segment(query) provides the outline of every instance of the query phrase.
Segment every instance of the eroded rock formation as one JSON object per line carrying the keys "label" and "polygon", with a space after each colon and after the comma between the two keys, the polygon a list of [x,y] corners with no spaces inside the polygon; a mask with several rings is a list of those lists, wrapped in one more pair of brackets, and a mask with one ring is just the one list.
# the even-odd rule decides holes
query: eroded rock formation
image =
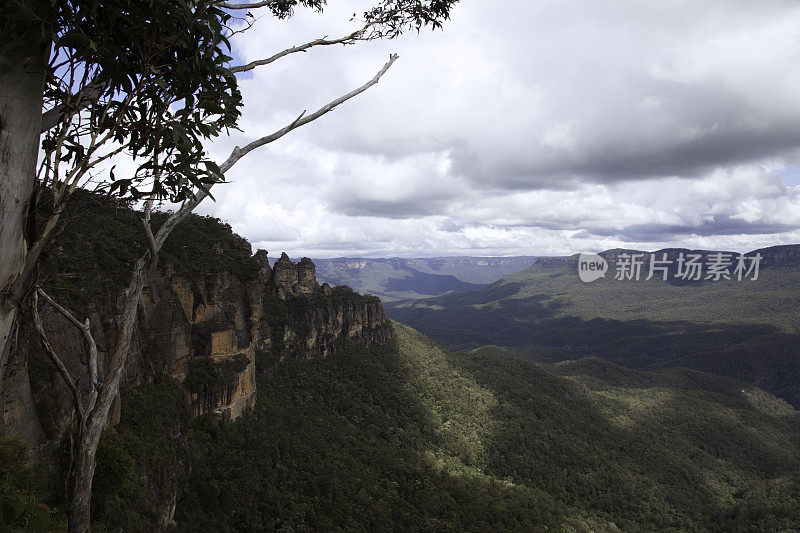
{"label": "eroded rock formation", "polygon": [[[355,343],[366,344],[387,340],[391,330],[379,299],[360,295],[347,288],[317,284],[314,264],[307,257],[294,264],[284,252],[272,268],[265,250],[251,254],[250,244],[227,229],[223,240],[205,248],[167,253],[158,272],[152,278],[143,295],[133,347],[123,381],[123,392],[165,373],[183,384],[192,416],[212,412],[231,421],[255,403],[258,373],[270,375],[287,356],[303,359],[333,354],[339,346]],[[5,396],[2,400],[2,429],[5,435],[18,435],[35,447],[57,440],[71,421],[72,411],[66,388],[44,358],[29,325],[23,324],[21,339],[5,381]],[[90,299],[70,301],[66,289],[55,295],[80,316],[89,316],[99,350],[100,372],[113,349],[116,336],[113,310],[118,298],[99,292]],[[86,394],[88,383],[83,340],[73,326],[56,312],[43,305],[47,334]],[[76,278],[75,290],[82,290],[80,274],[69,272],[69,266],[58,265],[60,280]],[[196,264],[190,269],[178,259],[194,256]],[[119,420],[119,405],[112,414],[112,424]],[[58,262],[63,251],[56,250],[50,260]],[[106,275],[99,266],[91,276]]]}

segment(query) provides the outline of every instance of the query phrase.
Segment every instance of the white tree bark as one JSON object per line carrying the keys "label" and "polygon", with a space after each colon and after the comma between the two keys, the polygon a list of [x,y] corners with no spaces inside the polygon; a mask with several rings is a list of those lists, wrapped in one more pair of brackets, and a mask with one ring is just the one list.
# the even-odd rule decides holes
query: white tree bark
{"label": "white tree bark", "polygon": [[27,42],[20,46],[0,49],[0,130],[0,395],[3,390],[3,376],[17,319],[20,296],[19,276],[23,269],[28,245],[26,238],[29,210],[35,182],[36,165],[38,153],[46,62],[46,50],[38,50]]}

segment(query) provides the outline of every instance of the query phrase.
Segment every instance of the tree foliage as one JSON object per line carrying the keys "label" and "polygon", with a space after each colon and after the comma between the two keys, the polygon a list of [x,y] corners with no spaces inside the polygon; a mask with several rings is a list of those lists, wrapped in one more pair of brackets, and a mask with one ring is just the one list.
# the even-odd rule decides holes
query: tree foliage
{"label": "tree foliage", "polygon": [[4,32],[10,41],[32,34],[43,43],[52,43],[44,96],[44,109],[59,117],[54,126],[43,133],[42,144],[44,155],[39,173],[42,184],[58,189],[84,183],[89,172],[104,156],[122,149],[138,162],[134,175],[117,178],[111,170],[105,189],[114,195],[136,199],[151,195],[176,201],[183,200],[193,187],[206,187],[220,178],[218,170],[205,154],[202,142],[235,125],[240,113],[241,98],[234,75],[228,69],[231,31],[226,27],[232,16],[212,0],[189,1],[159,0],[144,2],[137,0],[110,0],[24,1],[7,2],[0,14],[6,21]]}

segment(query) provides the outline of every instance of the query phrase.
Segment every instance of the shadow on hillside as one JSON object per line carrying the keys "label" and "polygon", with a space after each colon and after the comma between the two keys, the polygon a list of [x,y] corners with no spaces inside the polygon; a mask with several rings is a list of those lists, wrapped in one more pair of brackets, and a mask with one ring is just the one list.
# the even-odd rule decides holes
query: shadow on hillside
{"label": "shadow on hillside", "polygon": [[287,360],[270,379],[260,378],[257,408],[233,424],[222,424],[207,416],[193,422],[191,463],[183,481],[175,518],[185,531],[230,531],[233,523],[237,531],[290,530],[326,531],[341,530],[383,530],[388,523],[399,531],[530,530],[544,526],[555,527],[564,509],[540,491],[523,487],[509,487],[485,477],[452,475],[432,464],[430,450],[442,446],[441,420],[431,411],[426,389],[417,394],[408,379],[406,366],[398,355],[397,339],[370,348],[350,347],[337,351],[335,356],[304,361]]}
{"label": "shadow on hillside", "polygon": [[[426,303],[441,305],[446,307],[465,306],[470,306],[488,304],[516,295],[524,285],[521,283],[495,283],[487,286],[478,292],[463,292],[451,293],[427,300]],[[414,301],[400,301],[388,303],[387,307],[398,308],[403,308],[404,306],[413,307]]]}
{"label": "shadow on hillside", "polygon": [[[491,413],[494,421],[487,472],[499,477],[511,477],[556,495],[569,505],[584,506],[589,502],[600,515],[604,514],[625,530],[636,526],[632,521],[644,514],[656,528],[699,529],[737,525],[736,511],[721,487],[729,471],[743,473],[747,479],[766,479],[792,475],[799,466],[775,440],[781,440],[786,434],[766,434],[718,409],[722,405],[737,410],[749,423],[753,409],[739,394],[733,381],[683,371],[687,376],[648,375],[647,383],[629,383],[632,398],[647,398],[649,385],[666,388],[671,399],[651,410],[629,427],[619,427],[600,410],[590,391],[578,383],[553,375],[541,367],[510,357],[486,355],[454,357],[461,368],[498,398],[499,404]],[[620,378],[628,380],[630,371],[605,362],[591,362],[580,370],[599,376],[598,383]],[[760,510],[773,519],[783,519],[787,509],[772,501]],[[696,390],[692,378],[703,379],[711,384]],[[755,428],[768,427],[760,420],[752,424]]]}
{"label": "shadow on hillside", "polygon": [[427,273],[412,269],[410,269],[410,276],[405,278],[389,278],[383,284],[383,288],[389,292],[412,292],[423,295],[430,296],[434,296],[441,295],[450,291],[477,291],[485,288],[488,285],[470,283],[462,281],[451,275],[435,274]]}
{"label": "shadow on hillside", "polygon": [[[561,305],[540,295],[524,298],[503,298],[497,294],[483,295],[493,289],[502,294],[516,294],[518,286],[508,284],[490,288],[480,293],[449,295],[436,300],[445,304],[445,310],[387,305],[387,311],[392,319],[410,325],[450,349],[463,350],[488,345],[512,347],[544,347],[559,350],[553,360],[573,359],[588,356],[596,356],[630,368],[648,370],[682,367],[733,377],[767,390],[800,408],[800,335],[783,333],[776,326],[760,324],[700,324],[688,322],[662,322],[643,320],[584,319],[560,316]],[[478,294],[491,305],[490,309],[480,306],[475,298]]]}

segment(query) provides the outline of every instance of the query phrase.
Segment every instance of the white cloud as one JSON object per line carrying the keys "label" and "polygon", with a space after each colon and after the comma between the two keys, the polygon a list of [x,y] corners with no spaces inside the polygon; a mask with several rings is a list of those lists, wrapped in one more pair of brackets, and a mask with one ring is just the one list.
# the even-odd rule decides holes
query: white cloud
{"label": "white cloud", "polygon": [[[401,56],[378,85],[324,118],[248,156],[229,173],[230,184],[215,189],[216,203],[205,202],[199,210],[224,218],[254,244],[296,255],[558,254],[623,245],[650,248],[673,245],[744,249],[799,240],[800,190],[795,184],[800,136],[800,4],[791,0],[636,1],[616,0],[600,3],[583,0],[509,1],[503,4],[463,1],[443,31],[405,36],[398,40],[319,49],[287,57],[241,81],[246,105],[241,134],[216,142],[212,151],[221,158],[233,147],[290,123],[303,109],[312,110],[368,80],[394,50]],[[333,2],[323,16],[300,10],[292,21],[261,20],[238,42],[237,55],[248,61],[323,35],[338,36],[354,28],[349,19],[365,2]]]}

